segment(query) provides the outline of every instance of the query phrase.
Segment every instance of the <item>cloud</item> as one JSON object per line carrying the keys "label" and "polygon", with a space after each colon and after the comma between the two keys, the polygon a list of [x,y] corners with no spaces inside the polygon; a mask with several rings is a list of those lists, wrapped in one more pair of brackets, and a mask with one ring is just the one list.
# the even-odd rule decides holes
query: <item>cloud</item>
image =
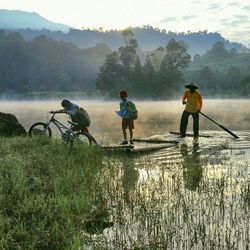
{"label": "cloud", "polygon": [[246,23],[248,23],[248,19],[250,18],[246,15],[235,15],[233,19],[221,19],[220,21],[222,24],[223,25],[228,28],[232,27],[241,26]]}
{"label": "cloud", "polygon": [[246,29],[248,30],[236,31],[234,31],[229,33],[232,38],[235,38],[236,41],[240,36],[242,38],[240,39],[248,40],[249,43],[249,35],[250,29]]}
{"label": "cloud", "polygon": [[226,5],[229,6],[235,6],[236,7],[241,5],[237,2],[233,2]]}
{"label": "cloud", "polygon": [[241,9],[246,10],[250,10],[250,5],[246,6],[245,6]]}
{"label": "cloud", "polygon": [[215,4],[210,4],[210,6],[206,9],[208,10],[212,10],[220,8],[220,4],[214,3]]}
{"label": "cloud", "polygon": [[[223,23],[224,26],[228,28],[233,27],[231,28],[235,27],[242,26],[243,23],[244,25],[245,21],[239,20],[234,20],[234,21],[226,23]],[[239,27],[241,28],[243,27]]]}
{"label": "cloud", "polygon": [[160,23],[173,22],[177,20],[177,17],[169,17],[165,18],[161,20],[160,19]]}
{"label": "cloud", "polygon": [[248,16],[246,15],[235,15],[234,17],[239,20],[246,21],[248,20]]}
{"label": "cloud", "polygon": [[222,23],[226,23],[232,20],[228,18],[224,18],[226,19],[220,19],[221,24]]}
{"label": "cloud", "polygon": [[186,20],[187,20],[197,17],[196,15],[188,15],[186,16],[185,16],[181,19]]}
{"label": "cloud", "polygon": [[202,4],[202,1],[198,0],[196,0],[191,3],[195,4]]}

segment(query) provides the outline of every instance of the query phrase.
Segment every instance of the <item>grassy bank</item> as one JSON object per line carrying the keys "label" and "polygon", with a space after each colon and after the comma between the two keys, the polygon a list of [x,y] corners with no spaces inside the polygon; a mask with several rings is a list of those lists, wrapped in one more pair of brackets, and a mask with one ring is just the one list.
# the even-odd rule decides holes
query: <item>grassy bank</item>
{"label": "grassy bank", "polygon": [[97,202],[96,191],[98,187],[95,177],[97,172],[102,168],[102,160],[100,154],[97,154],[96,149],[86,148],[71,148],[59,142],[44,138],[39,140],[27,138],[1,138],[0,149],[0,249],[59,249],[79,247],[81,244],[80,234],[83,227],[83,222],[86,218],[91,216],[91,210],[93,205]]}

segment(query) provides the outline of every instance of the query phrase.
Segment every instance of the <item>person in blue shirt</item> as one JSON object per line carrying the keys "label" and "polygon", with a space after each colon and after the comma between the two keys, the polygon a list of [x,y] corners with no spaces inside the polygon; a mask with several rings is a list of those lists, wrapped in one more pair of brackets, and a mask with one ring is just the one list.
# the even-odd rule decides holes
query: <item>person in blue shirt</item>
{"label": "person in blue shirt", "polygon": [[64,109],[56,111],[51,111],[51,113],[64,113],[69,115],[71,119],[74,124],[72,124],[72,130],[75,131],[80,131],[83,133],[88,133],[88,134],[93,142],[97,144],[97,143],[94,137],[90,134],[89,129],[89,128],[91,121],[89,116],[86,110],[73,103],[66,99],[61,102],[61,105]]}
{"label": "person in blue shirt", "polygon": [[120,97],[122,101],[120,103],[120,111],[115,112],[121,117],[122,117],[122,128],[124,140],[121,144],[124,145],[128,144],[127,135],[126,129],[128,128],[129,129],[130,137],[130,144],[134,144],[133,139],[133,130],[135,129],[134,122],[134,121],[137,117],[137,111],[134,103],[130,101],[127,99],[128,95],[127,91],[123,90],[121,91],[120,92]]}

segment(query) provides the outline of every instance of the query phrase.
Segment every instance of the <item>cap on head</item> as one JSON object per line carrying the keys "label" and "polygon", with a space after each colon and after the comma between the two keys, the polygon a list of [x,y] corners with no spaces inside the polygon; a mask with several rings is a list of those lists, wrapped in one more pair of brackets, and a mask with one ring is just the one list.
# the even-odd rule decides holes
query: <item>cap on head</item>
{"label": "cap on head", "polygon": [[70,107],[71,103],[69,100],[65,99],[61,102],[61,106],[67,109],[68,108]]}
{"label": "cap on head", "polygon": [[194,83],[196,82],[192,81],[186,85],[185,86],[186,88],[191,89],[198,89],[198,86]]}
{"label": "cap on head", "polygon": [[122,90],[121,92],[120,90],[120,96],[123,97],[127,97],[128,95],[127,91],[126,90]]}

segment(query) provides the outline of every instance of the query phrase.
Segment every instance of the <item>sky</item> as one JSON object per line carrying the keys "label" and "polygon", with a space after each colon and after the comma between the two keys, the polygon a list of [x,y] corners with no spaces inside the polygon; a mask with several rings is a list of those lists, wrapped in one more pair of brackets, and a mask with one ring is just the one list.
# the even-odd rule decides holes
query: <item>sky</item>
{"label": "sky", "polygon": [[106,30],[113,29],[121,29],[129,27],[148,25],[169,31],[178,32],[191,32],[208,30],[210,32],[219,32],[222,36],[231,41],[240,42],[250,47],[250,0],[223,0],[219,1],[211,0],[120,0],[26,0],[0,0],[0,9],[19,10],[35,12],[51,21],[68,25],[75,28],[97,28],[102,27]]}

